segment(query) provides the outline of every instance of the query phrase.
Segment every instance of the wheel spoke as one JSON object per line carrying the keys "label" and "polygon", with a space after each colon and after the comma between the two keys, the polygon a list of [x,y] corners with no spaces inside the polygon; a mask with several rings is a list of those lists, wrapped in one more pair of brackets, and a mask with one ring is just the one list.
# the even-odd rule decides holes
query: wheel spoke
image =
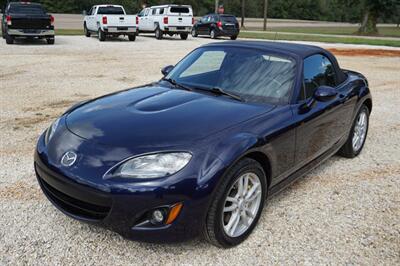
{"label": "wheel spoke", "polygon": [[249,226],[250,224],[249,225],[249,220],[245,212],[244,212],[239,216],[241,216],[241,220],[242,220],[244,225]]}
{"label": "wheel spoke", "polygon": [[248,191],[246,195],[245,199],[248,200],[258,188],[260,184],[259,183],[255,183],[251,189],[251,190]]}
{"label": "wheel spoke", "polygon": [[260,193],[261,195],[261,191],[259,190],[258,190],[254,193],[253,194],[250,198],[246,199],[247,202],[253,202],[259,195]]}
{"label": "wheel spoke", "polygon": [[226,212],[230,212],[234,211],[237,207],[237,205],[235,204],[230,205],[232,206],[225,207],[223,211]]}
{"label": "wheel spoke", "polygon": [[244,179],[244,184],[242,194],[242,196],[245,196],[248,190],[249,176],[247,175],[245,175],[243,179]]}
{"label": "wheel spoke", "polygon": [[238,212],[237,215],[236,214],[234,222],[230,231],[232,236],[233,235],[234,235],[235,232],[240,220],[240,216]]}
{"label": "wheel spoke", "polygon": [[246,208],[245,213],[246,211],[246,215],[253,219],[255,218],[255,217],[251,211],[250,209]]}
{"label": "wheel spoke", "polygon": [[243,195],[244,187],[243,181],[244,181],[243,179],[245,178],[241,177],[240,177],[237,182],[238,184],[238,191],[237,195],[239,196]]}

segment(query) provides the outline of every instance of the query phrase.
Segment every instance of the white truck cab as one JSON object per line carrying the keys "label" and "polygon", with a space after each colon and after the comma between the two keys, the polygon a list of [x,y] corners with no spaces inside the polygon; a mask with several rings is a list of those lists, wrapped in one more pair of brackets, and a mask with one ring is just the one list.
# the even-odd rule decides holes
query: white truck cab
{"label": "white truck cab", "polygon": [[130,41],[135,41],[137,33],[138,17],[135,15],[127,15],[123,6],[117,5],[94,5],[90,10],[84,18],[84,29],[86,37],[90,37],[92,33],[97,33],[100,41],[105,41],[107,36],[114,36],[127,35]]}
{"label": "white truck cab", "polygon": [[143,9],[138,15],[139,19],[139,32],[150,33],[155,33],[155,37],[158,39],[162,39],[164,34],[167,34],[171,36],[175,34],[179,34],[182,39],[187,39],[188,35],[191,31],[192,27],[194,23],[193,12],[191,5],[161,5],[159,6],[154,6]]}

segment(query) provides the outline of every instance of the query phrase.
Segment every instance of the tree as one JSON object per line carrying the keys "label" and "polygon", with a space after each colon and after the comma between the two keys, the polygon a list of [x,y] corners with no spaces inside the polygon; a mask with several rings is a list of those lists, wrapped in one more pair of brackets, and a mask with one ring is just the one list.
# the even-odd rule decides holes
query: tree
{"label": "tree", "polygon": [[396,0],[365,0],[361,3],[363,4],[363,14],[362,18],[361,25],[358,31],[359,34],[377,34],[378,32],[377,27],[378,19],[385,17],[393,16],[396,11]]}

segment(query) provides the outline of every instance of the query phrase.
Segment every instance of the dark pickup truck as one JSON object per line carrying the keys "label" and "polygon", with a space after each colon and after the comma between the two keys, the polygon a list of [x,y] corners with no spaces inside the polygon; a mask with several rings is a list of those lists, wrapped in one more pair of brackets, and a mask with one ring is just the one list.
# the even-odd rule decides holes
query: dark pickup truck
{"label": "dark pickup truck", "polygon": [[17,38],[35,38],[46,39],[48,44],[54,44],[55,40],[54,23],[54,17],[46,12],[40,3],[20,2],[9,2],[5,7],[2,20],[2,35],[7,44],[13,44],[16,37]]}

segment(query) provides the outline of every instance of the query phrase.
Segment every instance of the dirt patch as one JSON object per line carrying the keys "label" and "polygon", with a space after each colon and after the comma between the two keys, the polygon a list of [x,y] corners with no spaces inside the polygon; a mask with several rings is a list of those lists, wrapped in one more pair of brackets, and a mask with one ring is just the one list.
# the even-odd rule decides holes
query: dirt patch
{"label": "dirt patch", "polygon": [[343,49],[329,48],[328,50],[337,56],[369,56],[390,57],[400,57],[400,50],[394,50],[374,49]]}
{"label": "dirt patch", "polygon": [[31,185],[23,181],[17,181],[17,182],[11,185],[1,188],[0,189],[0,199],[3,200],[7,199],[10,200],[10,199],[15,200],[24,200],[22,201],[31,200],[39,200],[43,199],[42,193],[41,192],[38,186]]}

